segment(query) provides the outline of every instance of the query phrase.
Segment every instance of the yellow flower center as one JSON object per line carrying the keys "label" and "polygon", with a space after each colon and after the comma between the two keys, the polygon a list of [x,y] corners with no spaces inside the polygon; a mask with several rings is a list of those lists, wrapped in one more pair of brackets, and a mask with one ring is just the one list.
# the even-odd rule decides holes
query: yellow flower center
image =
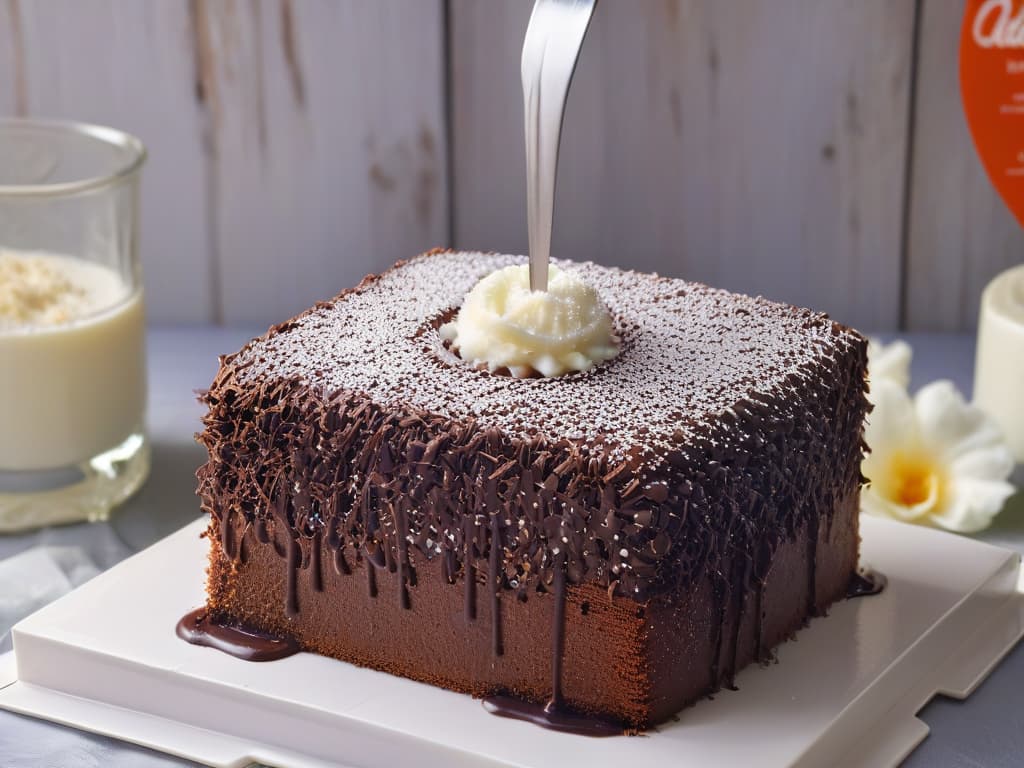
{"label": "yellow flower center", "polygon": [[926,466],[922,464],[909,465],[900,478],[900,484],[897,490],[897,499],[906,506],[914,506],[924,502],[930,497],[937,482],[935,474]]}
{"label": "yellow flower center", "polygon": [[939,503],[944,483],[941,465],[929,456],[921,453],[896,453],[891,456],[877,485],[878,491],[892,502],[907,507],[919,507],[922,514],[936,507]]}

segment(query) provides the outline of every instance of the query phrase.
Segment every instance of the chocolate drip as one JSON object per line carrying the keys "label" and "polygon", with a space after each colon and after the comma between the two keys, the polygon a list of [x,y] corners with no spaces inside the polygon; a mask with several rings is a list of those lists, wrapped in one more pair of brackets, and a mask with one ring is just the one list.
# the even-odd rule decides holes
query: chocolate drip
{"label": "chocolate drip", "polygon": [[250,548],[248,537],[249,525],[246,525],[238,539],[238,561],[243,565],[249,562]]}
{"label": "chocolate drip", "polygon": [[234,559],[235,555],[233,537],[233,527],[230,520],[231,514],[228,509],[223,512],[224,517],[220,526],[220,531],[221,547],[228,558]]}
{"label": "chocolate drip", "polygon": [[312,539],[311,546],[310,564],[313,590],[317,592],[323,592],[324,587],[323,583],[322,560],[322,532],[317,532]]}
{"label": "chocolate drip", "polygon": [[[751,565],[750,560],[745,558],[741,567],[734,570],[734,578],[732,585],[734,614],[734,624],[732,636],[731,662],[726,672],[724,687],[730,690],[737,690],[735,683],[735,677],[738,667],[738,654],[740,643],[740,637],[748,599],[748,587]],[[738,582],[735,578],[738,574],[740,578]]]}
{"label": "chocolate drip", "polygon": [[370,598],[376,598],[378,593],[377,583],[375,569],[376,571],[376,566],[367,557],[365,564],[367,575],[368,593]]}
{"label": "chocolate drip", "polygon": [[301,563],[301,548],[296,538],[288,538],[287,563],[286,567],[287,571],[286,600],[285,613],[288,618],[297,618],[299,614],[298,591],[298,573]]}
{"label": "chocolate drip", "polygon": [[[379,551],[383,553],[384,561],[384,566],[389,573],[396,573],[398,570],[398,563],[396,559],[395,554],[391,546],[386,541],[381,544]],[[400,535],[397,531],[397,525],[396,527],[395,539],[399,538]]]}
{"label": "chocolate drip", "polygon": [[382,569],[386,567],[386,559],[383,546],[374,542],[367,545],[364,549],[368,563],[377,568]]}
{"label": "chocolate drip", "polygon": [[336,573],[340,575],[351,575],[352,571],[344,555],[343,548],[339,547],[334,550],[333,560]]}
{"label": "chocolate drip", "polygon": [[877,595],[883,591],[887,585],[887,578],[881,573],[871,570],[866,570],[859,573],[854,573],[847,588],[847,598],[850,599],[860,597]]}
{"label": "chocolate drip", "polygon": [[446,582],[451,585],[456,583],[455,560],[455,553],[450,549],[446,548],[443,553],[443,576]]}
{"label": "chocolate drip", "polygon": [[399,553],[397,566],[398,570],[399,592],[400,605],[405,610],[411,609],[411,603],[408,588],[410,581],[410,568],[408,560],[408,542],[407,538],[409,534],[403,502],[396,502],[394,506],[395,523],[397,527],[397,536]]}
{"label": "chocolate drip", "polygon": [[331,498],[331,504],[327,520],[327,533],[326,542],[328,547],[332,550],[340,549],[344,543],[343,537],[338,529],[338,518],[337,495]]}
{"label": "chocolate drip", "polygon": [[290,529],[288,514],[289,499],[283,488],[279,486],[276,491],[274,503],[271,508],[272,520],[274,527],[274,534],[271,539],[279,557],[286,558],[290,556],[290,549],[280,541],[282,536],[289,537],[293,535]]}
{"label": "chocolate drip", "polygon": [[555,603],[553,608],[552,631],[552,692],[550,700],[545,707],[545,711],[554,711],[564,706],[562,671],[564,652],[566,615],[565,554],[560,552],[558,556],[553,579],[553,586]]}
{"label": "chocolate drip", "polygon": [[763,599],[765,587],[765,580],[758,577],[755,589],[754,600],[755,622],[755,629],[754,658],[756,662],[760,662],[764,661],[765,651],[763,644],[763,634],[764,612]]}
{"label": "chocolate drip", "polygon": [[494,715],[528,722],[552,730],[593,737],[603,737],[623,735],[625,730],[622,724],[593,714],[574,712],[565,702],[563,690],[563,664],[566,620],[566,609],[565,557],[563,552],[559,554],[553,577],[554,604],[552,614],[552,694],[545,706],[507,695],[497,695],[488,697],[483,700],[484,709]]}
{"label": "chocolate drip", "polygon": [[492,628],[492,649],[494,656],[499,657],[503,655],[503,647],[501,627],[500,592],[502,585],[502,580],[499,568],[499,556],[500,542],[497,515],[491,514],[491,533],[488,569],[488,583],[490,595],[491,620]]}
{"label": "chocolate drip", "polygon": [[807,602],[807,614],[811,617],[819,616],[820,612],[817,599],[817,567],[819,524],[819,517],[811,514],[808,518],[807,549],[807,570],[808,576],[807,587],[808,591]]}
{"label": "chocolate drip", "polygon": [[464,610],[467,620],[472,621],[476,619],[476,587],[473,544],[472,532],[474,524],[473,519],[467,518],[464,523],[465,550],[464,555],[464,593],[465,605]]}
{"label": "chocolate drip", "polygon": [[286,560],[288,556],[288,547],[281,543],[280,537],[275,535],[271,539],[272,546],[273,546],[278,557]]}
{"label": "chocolate drip", "polygon": [[722,657],[724,649],[724,629],[727,616],[728,596],[724,576],[716,574],[712,576],[713,581],[712,588],[713,599],[712,604],[712,625],[714,629],[715,637],[713,645],[715,649],[711,665],[711,685],[714,690],[718,690],[722,683]]}
{"label": "chocolate drip", "polygon": [[257,519],[254,526],[254,530],[257,541],[262,544],[267,544],[270,540],[269,534],[267,528],[266,521],[262,519]]}
{"label": "chocolate drip", "polygon": [[296,641],[289,637],[279,637],[233,624],[225,624],[215,621],[207,612],[206,608],[198,608],[185,615],[176,625],[176,635],[191,644],[213,648],[244,660],[257,662],[272,661],[296,654],[300,649]]}

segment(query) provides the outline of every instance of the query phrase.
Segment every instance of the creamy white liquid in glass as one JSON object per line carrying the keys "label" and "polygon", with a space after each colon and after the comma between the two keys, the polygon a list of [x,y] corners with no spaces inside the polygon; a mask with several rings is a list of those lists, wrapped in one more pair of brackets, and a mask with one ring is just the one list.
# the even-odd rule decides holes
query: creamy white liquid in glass
{"label": "creamy white liquid in glass", "polygon": [[[141,290],[132,291],[117,272],[103,265],[63,255],[0,249],[0,298],[0,431],[0,470],[41,470],[63,467],[85,461],[116,446],[141,429],[140,420],[145,408],[144,318]],[[16,296],[18,280],[36,280],[28,299]]]}

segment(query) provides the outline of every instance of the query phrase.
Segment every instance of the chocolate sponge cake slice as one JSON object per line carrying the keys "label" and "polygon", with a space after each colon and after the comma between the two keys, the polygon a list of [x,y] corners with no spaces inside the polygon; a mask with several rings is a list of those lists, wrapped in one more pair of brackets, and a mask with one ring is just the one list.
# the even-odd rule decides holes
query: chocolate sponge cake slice
{"label": "chocolate sponge cake slice", "polygon": [[517,715],[549,702],[547,724],[579,727],[571,712],[599,716],[632,730],[655,725],[708,692],[730,685],[738,669],[759,658],[844,594],[857,565],[866,350],[864,338],[818,313],[677,280],[589,264],[559,262],[595,288],[611,313],[621,353],[587,374],[521,379],[475,370],[447,348],[438,331],[480,277],[522,259],[475,253],[431,252],[397,266],[275,328],[227,358],[204,399],[209,409],[200,438],[210,454],[198,484],[203,507],[210,515],[209,619],[275,636],[313,652],[493,700],[495,709]]}

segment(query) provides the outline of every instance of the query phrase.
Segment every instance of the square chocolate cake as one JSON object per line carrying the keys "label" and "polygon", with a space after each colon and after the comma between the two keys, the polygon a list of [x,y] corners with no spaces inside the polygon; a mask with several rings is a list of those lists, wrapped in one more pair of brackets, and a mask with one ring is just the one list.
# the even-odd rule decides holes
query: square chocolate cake
{"label": "square chocolate cake", "polygon": [[858,560],[858,507],[865,395],[866,341],[821,313],[676,280],[585,263],[555,262],[594,287],[610,314],[620,353],[586,373],[517,379],[465,363],[438,333],[479,279],[522,258],[437,251],[403,262],[268,332],[224,360],[204,400],[209,409],[200,438],[210,457],[199,473],[199,493],[210,518],[208,604],[184,631],[196,641],[206,623],[262,640],[250,657],[267,658],[298,648],[487,699],[492,710],[572,730],[644,729],[723,686],[847,592]]}

